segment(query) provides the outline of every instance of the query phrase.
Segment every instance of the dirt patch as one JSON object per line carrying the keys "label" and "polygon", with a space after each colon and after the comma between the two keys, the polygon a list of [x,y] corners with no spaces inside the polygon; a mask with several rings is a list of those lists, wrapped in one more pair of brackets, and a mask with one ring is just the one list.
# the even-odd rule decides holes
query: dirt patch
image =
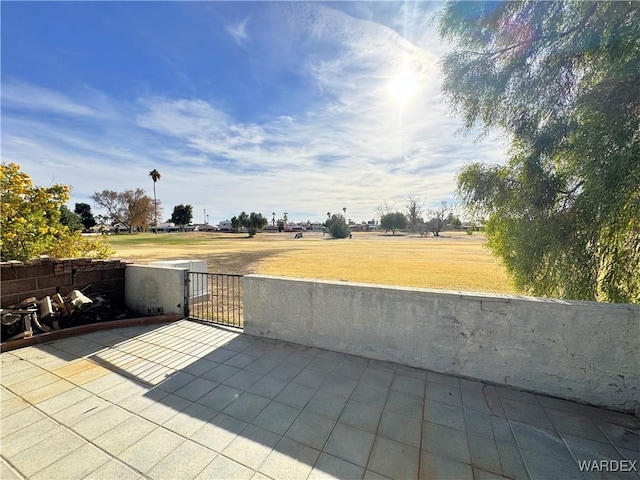
{"label": "dirt patch", "polygon": [[264,259],[275,255],[282,252],[282,250],[260,250],[258,251],[228,252],[217,254],[194,255],[192,259],[203,260],[207,261],[208,271],[212,273],[239,274],[244,275],[256,273],[259,262]]}

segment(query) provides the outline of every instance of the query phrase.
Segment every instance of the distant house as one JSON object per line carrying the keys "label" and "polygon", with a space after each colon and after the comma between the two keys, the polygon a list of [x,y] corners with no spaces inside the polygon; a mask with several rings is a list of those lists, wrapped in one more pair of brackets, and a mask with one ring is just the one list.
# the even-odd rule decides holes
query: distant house
{"label": "distant house", "polygon": [[233,226],[231,220],[224,220],[219,223],[218,229],[221,231],[233,231]]}

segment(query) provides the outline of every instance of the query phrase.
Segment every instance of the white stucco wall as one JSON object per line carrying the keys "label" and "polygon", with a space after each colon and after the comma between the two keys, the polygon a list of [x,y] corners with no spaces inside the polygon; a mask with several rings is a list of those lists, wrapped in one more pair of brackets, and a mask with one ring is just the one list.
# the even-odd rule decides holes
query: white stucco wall
{"label": "white stucco wall", "polygon": [[184,314],[188,295],[186,282],[189,269],[141,265],[127,265],[125,272],[125,303],[128,308],[142,314]]}
{"label": "white stucco wall", "polygon": [[474,294],[456,292],[249,275],[244,277],[244,332],[377,359],[387,360],[444,373],[450,373],[626,411],[633,411],[640,403],[640,306],[605,304],[502,295]]}

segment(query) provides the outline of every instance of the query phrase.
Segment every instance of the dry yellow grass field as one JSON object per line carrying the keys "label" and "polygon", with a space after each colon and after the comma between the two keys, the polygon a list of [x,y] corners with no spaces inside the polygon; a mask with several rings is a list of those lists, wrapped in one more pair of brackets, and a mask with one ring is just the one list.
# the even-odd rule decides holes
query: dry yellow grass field
{"label": "dry yellow grass field", "polygon": [[505,293],[516,293],[503,267],[483,246],[484,240],[482,235],[471,236],[446,232],[440,238],[384,235],[377,233],[355,233],[353,239],[335,240],[324,238],[321,233],[306,233],[303,239],[294,239],[292,233],[274,234],[263,233],[249,240],[245,235],[210,233],[118,235],[109,238],[118,258],[141,263],[171,259],[202,259],[207,261],[209,271],[228,273],[256,273],[280,276],[334,280],[441,289]]}

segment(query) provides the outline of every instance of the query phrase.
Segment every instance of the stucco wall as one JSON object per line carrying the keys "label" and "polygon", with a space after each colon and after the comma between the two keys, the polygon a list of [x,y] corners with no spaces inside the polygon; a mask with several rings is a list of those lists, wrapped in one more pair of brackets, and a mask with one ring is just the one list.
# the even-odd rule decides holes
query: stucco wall
{"label": "stucco wall", "polygon": [[640,402],[640,306],[604,304],[513,296],[491,295],[334,282],[317,281],[250,275],[244,277],[244,327],[246,333],[289,341],[478,379],[626,411],[633,411]]}
{"label": "stucco wall", "polygon": [[127,307],[142,314],[158,315],[169,314],[186,314],[188,290],[187,285],[188,270],[183,268],[176,268],[141,265],[128,265],[125,274],[125,301]]}

